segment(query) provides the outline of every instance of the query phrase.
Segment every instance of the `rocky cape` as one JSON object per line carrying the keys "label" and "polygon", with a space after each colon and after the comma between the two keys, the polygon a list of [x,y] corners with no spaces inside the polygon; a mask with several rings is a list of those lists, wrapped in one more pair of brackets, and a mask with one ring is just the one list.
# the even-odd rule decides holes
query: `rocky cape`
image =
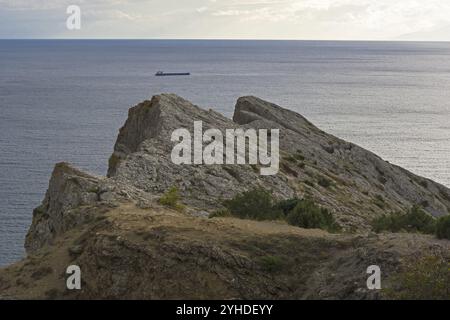
{"label": "rocky cape", "polygon": [[[0,271],[0,298],[113,299],[223,299],[380,298],[379,293],[366,289],[366,267],[373,264],[382,266],[384,276],[394,272],[405,258],[429,252],[449,252],[449,241],[437,240],[430,236],[402,234],[374,234],[369,231],[372,219],[391,212],[404,212],[414,205],[420,205],[430,214],[437,217],[450,214],[450,190],[444,186],[387,162],[371,152],[322,131],[299,114],[254,97],[243,97],[237,100],[233,121],[212,110],[204,110],[173,94],[161,94],[141,103],[129,110],[128,118],[120,131],[110,159],[107,177],[95,176],[81,171],[66,163],[57,164],[52,174],[47,192],[41,206],[34,210],[32,223],[25,241],[27,256],[24,260]],[[255,165],[176,165],[169,159],[174,143],[170,141],[172,131],[181,127],[192,131],[194,121],[203,121],[203,129],[216,128],[222,131],[235,128],[280,129],[280,172],[273,176],[262,176]],[[208,219],[208,215],[221,207],[221,201],[255,187],[264,187],[280,199],[309,197],[332,212],[344,232],[337,235],[318,230],[308,230],[289,226],[281,222],[262,222],[224,218]],[[179,189],[186,210],[180,212],[160,205],[157,200],[173,185]],[[65,287],[66,267],[75,264],[82,269],[82,291],[68,291]],[[277,257],[277,271],[273,270],[272,258]]]}

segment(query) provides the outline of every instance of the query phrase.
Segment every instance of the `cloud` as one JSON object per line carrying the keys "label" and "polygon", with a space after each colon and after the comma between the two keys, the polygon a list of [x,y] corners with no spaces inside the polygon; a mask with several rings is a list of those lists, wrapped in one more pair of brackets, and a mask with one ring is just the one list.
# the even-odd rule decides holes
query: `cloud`
{"label": "cloud", "polygon": [[[0,0],[0,13],[8,12],[8,19],[4,21],[0,20],[0,36],[4,36],[1,30],[16,30],[20,34],[25,28],[22,24],[27,18],[35,24],[35,28],[27,27],[26,30],[42,30],[43,27],[35,17],[54,19],[64,19],[65,9],[70,3],[80,5],[90,32],[82,35],[95,37],[112,36],[119,33],[128,37],[245,38],[339,39],[396,39],[403,36],[422,38],[437,30],[441,30],[450,24],[450,1],[446,0],[296,0],[117,0],[49,0],[45,1],[27,0]],[[450,41],[450,35],[439,31],[439,38]],[[45,33],[52,33],[50,24],[46,23],[49,29]],[[102,29],[94,29],[101,24]],[[55,35],[61,34],[55,31]]]}
{"label": "cloud", "polygon": [[199,13],[203,13],[207,11],[208,11],[208,7],[204,6],[202,7],[196,8],[196,11]]}
{"label": "cloud", "polygon": [[441,27],[450,23],[450,2],[443,0],[420,1],[416,0],[400,0],[396,1],[386,0],[303,0],[269,1],[219,1],[215,2],[220,5],[211,15],[217,17],[232,17],[241,22],[250,21],[283,22],[288,23],[294,28],[302,25],[303,31],[298,31],[298,35],[304,35],[308,38],[314,38],[314,30],[321,30],[321,35],[328,29],[329,39],[348,37],[358,39],[385,39],[394,38],[406,33],[415,33]]}
{"label": "cloud", "polygon": [[38,11],[47,10],[51,10],[65,8],[70,5],[77,5],[85,7],[105,7],[105,8],[118,5],[124,5],[131,2],[128,0],[47,0],[43,1],[29,0],[0,0],[0,7],[4,10],[18,10],[25,11],[40,10]]}

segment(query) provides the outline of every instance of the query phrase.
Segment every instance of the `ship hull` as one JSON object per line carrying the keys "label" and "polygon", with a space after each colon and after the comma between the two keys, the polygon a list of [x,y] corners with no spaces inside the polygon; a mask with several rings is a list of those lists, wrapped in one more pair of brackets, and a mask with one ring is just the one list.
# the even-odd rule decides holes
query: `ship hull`
{"label": "ship hull", "polygon": [[163,73],[159,74],[155,74],[155,76],[188,76],[191,74],[189,73]]}

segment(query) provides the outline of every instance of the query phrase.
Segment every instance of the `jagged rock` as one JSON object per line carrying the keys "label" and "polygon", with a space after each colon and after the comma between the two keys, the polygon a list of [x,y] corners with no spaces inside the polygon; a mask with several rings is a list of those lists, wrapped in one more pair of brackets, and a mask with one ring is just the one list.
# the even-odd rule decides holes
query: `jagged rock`
{"label": "jagged rock", "polygon": [[[319,187],[313,189],[306,187],[317,200],[321,199],[324,204],[342,214],[342,218],[348,220],[360,216],[367,221],[355,221],[356,226],[366,223],[375,216],[383,213],[395,211],[402,211],[414,205],[427,204],[424,209],[434,216],[441,216],[449,213],[450,203],[445,195],[449,193],[448,188],[436,183],[413,174],[404,169],[384,161],[373,153],[351,143],[344,141],[324,132],[313,125],[307,120],[295,112],[284,109],[255,97],[243,97],[238,100],[233,118],[235,122],[252,127],[261,127],[260,122],[265,120],[273,123],[271,127],[276,128],[281,128],[280,147],[288,154],[294,154],[298,151],[305,167],[301,170],[294,168],[298,182],[311,178],[311,173],[318,179],[323,175],[335,185],[331,190]],[[313,172],[308,173],[308,168]],[[263,126],[267,127],[267,121]]]}
{"label": "jagged rock", "polygon": [[25,245],[27,251],[31,252],[51,242],[55,235],[62,233],[74,225],[82,223],[87,219],[85,215],[71,211],[82,206],[88,206],[93,204],[98,200],[98,196],[96,192],[101,178],[92,176],[82,172],[65,163],[59,163],[55,167],[50,180],[49,186],[42,205],[34,210],[33,215],[33,221],[26,238]]}
{"label": "jagged rock", "polygon": [[[271,190],[277,198],[309,197],[332,212],[345,231],[367,231],[373,218],[392,211],[403,211],[416,204],[421,204],[430,214],[437,216],[449,214],[450,192],[448,188],[384,161],[374,154],[358,146],[325,133],[298,114],[254,97],[243,97],[238,100],[232,121],[215,112],[204,110],[173,94],[162,94],[131,108],[126,123],[121,129],[110,160],[107,178],[89,175],[65,163],[57,164],[52,174],[48,190],[41,206],[34,210],[32,224],[26,238],[27,259],[0,272],[0,289],[3,297],[50,298],[237,298],[337,298],[376,299],[380,297],[365,290],[365,267],[376,260],[382,264],[387,275],[397,267],[401,258],[430,250],[449,253],[449,242],[418,235],[404,235],[380,236],[369,233],[357,235],[330,235],[322,231],[301,229],[274,222],[259,222],[230,219],[204,219],[214,210],[220,208],[222,200],[258,186]],[[215,128],[221,130],[237,128],[280,129],[280,172],[273,176],[262,176],[254,165],[175,165],[170,158],[172,148],[171,135],[174,129],[185,128],[192,132],[193,121],[203,120],[203,129]],[[69,263],[82,266],[86,287],[79,293],[65,293],[64,269]],[[158,204],[159,197],[172,186],[178,187],[187,210],[181,213]],[[33,280],[27,275],[50,268],[55,271]]]}
{"label": "jagged rock", "polygon": [[287,178],[282,175],[263,177],[249,165],[216,165],[212,166],[198,165],[176,165],[170,160],[171,151],[174,143],[170,141],[173,130],[180,128],[186,128],[192,133],[194,121],[202,121],[204,130],[215,128],[223,131],[239,127],[234,122],[211,110],[206,111],[175,95],[160,95],[131,109],[127,121],[120,131],[108,172],[109,177],[123,183],[129,184],[147,192],[156,193],[161,193],[173,186],[178,187],[187,204],[207,209],[217,208],[218,200],[232,197],[236,193],[257,186],[263,186],[273,191],[275,195],[286,198],[294,196],[294,190],[287,182]]}
{"label": "jagged rock", "polygon": [[[108,173],[111,178],[147,192],[160,194],[172,186],[178,186],[187,204],[208,210],[216,208],[220,200],[256,186],[262,186],[281,198],[309,196],[334,212],[340,223],[347,229],[366,229],[373,218],[387,212],[404,211],[416,204],[428,204],[424,207],[430,214],[438,216],[447,214],[450,202],[445,195],[449,193],[446,187],[420,177],[384,161],[374,154],[356,145],[339,139],[320,130],[299,114],[254,97],[243,97],[238,100],[232,121],[212,111],[204,110],[175,95],[163,94],[130,109],[129,117],[119,134]],[[169,157],[173,144],[170,140],[172,131],[179,128],[188,128],[192,133],[193,121],[203,120],[204,129],[216,128],[222,131],[233,128],[280,129],[280,146],[282,153],[281,172],[275,176],[262,176],[249,165],[222,165],[212,166],[200,165],[182,166],[173,164]],[[323,186],[323,181],[331,183],[329,187]],[[425,179],[428,187],[422,186]]]}
{"label": "jagged rock", "polygon": [[[434,216],[446,215],[450,207],[450,192],[448,188],[384,161],[373,153],[321,131],[299,114],[254,97],[242,97],[237,101],[233,121],[213,111],[204,110],[173,94],[162,94],[142,103],[130,109],[128,119],[118,135],[108,172],[109,178],[91,176],[63,163],[56,165],[43,204],[35,210],[32,225],[26,239],[25,247],[31,252],[52,241],[55,236],[88,219],[91,215],[78,208],[96,204],[113,204],[120,199],[133,199],[144,206],[173,186],[178,187],[186,204],[207,211],[217,209],[221,199],[225,199],[256,186],[261,186],[272,191],[278,198],[287,198],[309,196],[332,211],[342,226],[347,229],[366,229],[373,218],[386,212],[403,211],[416,204],[426,204],[424,209]],[[174,143],[170,141],[172,131],[179,128],[193,129],[193,121],[203,121],[203,129],[216,128],[222,131],[233,128],[280,129],[281,171],[276,176],[262,176],[251,165],[175,165],[169,157]],[[329,182],[330,186],[325,185],[321,180]]]}
{"label": "jagged rock", "polygon": [[90,221],[108,208],[112,208],[117,206],[119,202],[132,200],[144,202],[152,201],[153,197],[128,185],[119,185],[113,180],[87,174],[73,167],[67,163],[58,163],[54,168],[45,197],[41,205],[33,211],[33,220],[25,240],[25,247],[28,253],[32,253],[46,245],[52,243],[55,237],[79,225],[85,224]]}

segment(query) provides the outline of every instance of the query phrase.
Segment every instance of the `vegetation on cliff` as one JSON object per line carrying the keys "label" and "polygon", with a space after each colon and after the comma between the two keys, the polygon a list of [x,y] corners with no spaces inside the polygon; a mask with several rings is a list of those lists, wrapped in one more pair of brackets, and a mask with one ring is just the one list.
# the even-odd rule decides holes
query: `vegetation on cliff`
{"label": "vegetation on cliff", "polygon": [[374,220],[372,224],[375,232],[389,231],[390,232],[408,232],[412,233],[435,234],[440,239],[450,239],[450,216],[446,216],[438,218],[437,219],[431,216],[418,206],[413,206],[406,214],[398,212],[391,214],[387,214]]}
{"label": "vegetation on cliff", "polygon": [[217,211],[210,216],[217,217],[232,216],[242,219],[265,220],[284,220],[289,224],[295,226],[308,229],[314,229],[314,228],[326,230],[330,232],[338,232],[340,229],[333,216],[326,208],[322,208],[310,199],[304,199],[294,198],[278,201],[273,197],[271,193],[262,188],[256,188],[237,195],[233,198],[222,202],[227,209]]}
{"label": "vegetation on cliff", "polygon": [[449,239],[450,241],[450,216],[445,216],[439,218],[436,223],[436,236],[440,239]]}
{"label": "vegetation on cliff", "polygon": [[430,234],[434,233],[436,223],[435,219],[428,214],[423,211],[420,207],[414,205],[406,214],[398,212],[392,214],[388,214],[378,218],[373,221],[373,227],[376,232],[386,231],[395,232],[418,232],[426,234]]}
{"label": "vegetation on cliff", "polygon": [[179,203],[180,197],[178,189],[176,187],[172,187],[168,190],[167,190],[165,194],[159,198],[158,202],[162,205],[175,209],[179,211],[183,211],[185,208],[184,204]]}
{"label": "vegetation on cliff", "polygon": [[393,274],[390,280],[391,284],[389,288],[385,289],[383,293],[384,297],[388,299],[413,300],[450,300],[450,260],[444,256],[435,254],[433,255],[427,255],[420,257],[415,257],[407,259],[403,264],[398,271]]}

